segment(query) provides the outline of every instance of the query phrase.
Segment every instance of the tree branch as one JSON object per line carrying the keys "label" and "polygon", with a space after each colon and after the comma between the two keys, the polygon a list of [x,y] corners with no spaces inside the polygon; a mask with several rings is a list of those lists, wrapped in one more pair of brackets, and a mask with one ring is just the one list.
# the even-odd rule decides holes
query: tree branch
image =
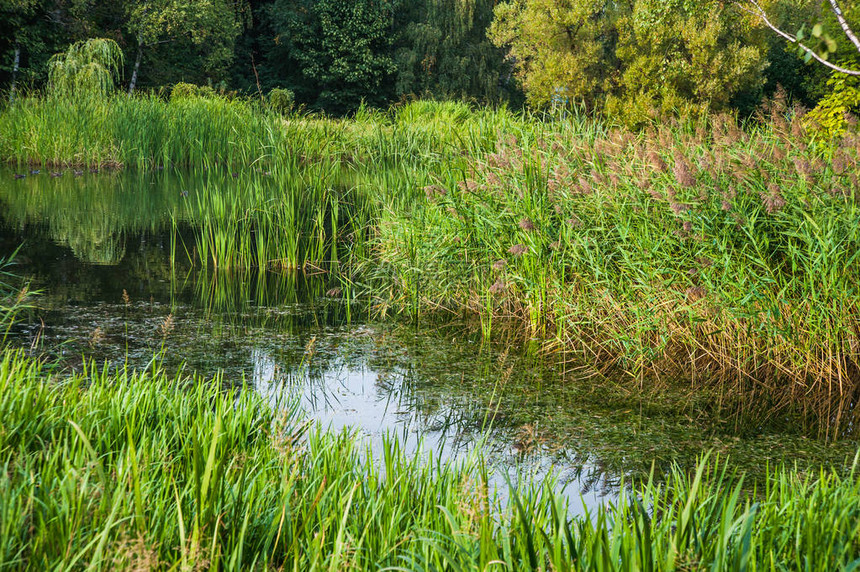
{"label": "tree branch", "polygon": [[836,0],[829,0],[833,11],[844,33],[860,52],[860,41],[848,24],[844,17],[843,13]]}
{"label": "tree branch", "polygon": [[[746,3],[751,4],[755,6],[755,10],[749,8],[745,6],[738,0],[737,4],[740,9],[758,18],[769,28],[788,41],[797,45],[813,58],[823,65],[835,71],[848,75],[860,77],[860,70],[856,70],[845,68],[829,62],[819,55],[811,48],[801,42],[794,36],[780,29],[771,22],[766,13],[756,0],[746,0]],[[858,42],[857,38],[853,34],[846,22],[842,30],[847,30],[846,33],[853,42]],[[844,23],[840,10],[837,16]],[[838,7],[834,0],[830,0],[831,4]]]}

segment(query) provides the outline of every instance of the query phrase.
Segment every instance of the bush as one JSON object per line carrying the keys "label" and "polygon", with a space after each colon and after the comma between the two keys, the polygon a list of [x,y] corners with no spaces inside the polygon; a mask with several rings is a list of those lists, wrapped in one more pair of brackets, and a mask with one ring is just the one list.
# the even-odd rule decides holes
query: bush
{"label": "bush", "polygon": [[295,102],[295,96],[293,90],[278,88],[270,90],[268,97],[270,109],[275,112],[284,115],[289,113],[293,110]]}
{"label": "bush", "polygon": [[171,100],[183,99],[193,97],[202,97],[206,98],[213,97],[217,94],[214,89],[208,86],[199,86],[183,82],[180,82],[175,84],[171,92]]}

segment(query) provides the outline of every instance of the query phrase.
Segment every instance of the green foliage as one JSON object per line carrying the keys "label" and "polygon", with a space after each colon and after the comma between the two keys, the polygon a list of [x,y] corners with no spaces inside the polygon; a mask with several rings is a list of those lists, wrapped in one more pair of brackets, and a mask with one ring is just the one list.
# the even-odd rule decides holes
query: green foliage
{"label": "green foliage", "polygon": [[200,86],[183,82],[181,82],[174,85],[170,93],[171,100],[176,100],[194,97],[201,97],[205,98],[210,97],[214,97],[216,94],[214,89],[208,86]]}
{"label": "green foliage", "polygon": [[[809,114],[809,119],[827,136],[833,137],[843,134],[851,121],[856,122],[856,114],[860,113],[860,77],[852,76],[840,73],[834,73],[831,78],[827,80],[826,85],[830,91]],[[860,64],[860,57],[841,60],[846,67]]]}
{"label": "green foliage", "polygon": [[622,5],[601,0],[515,0],[499,3],[495,9],[495,18],[488,34],[496,45],[507,48],[509,59],[513,62],[529,103],[538,108],[546,108],[558,97],[573,105],[584,104],[587,109],[598,109],[602,107],[608,80],[616,66],[615,45],[617,34],[614,23],[623,9]]}
{"label": "green foliage", "polygon": [[[41,0],[3,0],[0,4],[0,28],[3,32],[0,36],[0,85],[8,85],[12,80],[13,73],[17,83],[27,85],[37,80],[44,83],[47,73],[47,63],[51,56],[68,46],[68,30],[59,30],[49,24],[44,16],[48,2]],[[14,59],[17,50],[19,67],[16,74]]]}
{"label": "green foliage", "polygon": [[[837,72],[827,66],[832,63],[847,70],[860,70],[860,51],[840,24],[830,3],[798,2],[787,0],[773,0],[755,8],[763,10],[774,27],[794,36],[797,42],[790,42],[774,33],[770,41],[770,60],[774,64],[768,73],[769,91],[774,92],[778,83],[787,89],[788,93],[808,105],[818,103],[810,118],[827,137],[843,133],[846,123],[846,114],[857,110],[860,105],[860,96],[857,92],[857,76]],[[847,27],[855,33],[860,25],[860,6],[856,3],[843,3],[842,12]],[[770,33],[760,17],[752,16],[753,21]],[[813,59],[813,53],[822,59],[824,63]]]}
{"label": "green foliage", "polygon": [[601,110],[630,124],[639,124],[661,113],[698,113],[728,109],[734,94],[760,86],[765,65],[762,49],[745,40],[746,29],[735,11],[717,2],[698,2],[638,0],[629,4],[587,0],[516,0],[498,5],[490,37],[498,44],[508,49],[529,100],[535,107],[547,107],[560,99],[571,105],[583,103],[588,109]]}
{"label": "green foliage", "polygon": [[[808,5],[798,8],[784,2],[776,2],[775,6],[768,6],[776,26],[789,29],[799,26],[795,34],[798,41],[803,43],[824,59],[849,70],[860,69],[860,52],[845,35],[829,5],[817,10]],[[808,118],[827,138],[843,134],[848,125],[851,114],[860,111],[860,77],[830,70],[819,62],[813,60],[811,53],[796,44],[789,44],[789,48],[811,68],[817,72],[814,87],[819,97],[817,104]],[[852,3],[845,6],[843,15],[849,28],[857,30],[860,23],[860,6]],[[829,76],[822,73],[829,71]]]}
{"label": "green foliage", "polygon": [[129,50],[145,59],[148,65],[143,76],[153,85],[163,85],[180,79],[202,82],[207,80],[220,81],[224,79],[233,59],[235,42],[242,30],[242,20],[238,10],[241,3],[230,0],[212,0],[193,2],[174,0],[153,0],[145,2],[127,1],[121,3],[125,12],[120,26],[134,39]]}
{"label": "green foliage", "polygon": [[294,83],[289,85],[299,96],[300,100],[320,109],[336,113],[344,113],[358,109],[363,101],[373,105],[384,105],[391,97],[391,80],[396,68],[391,54],[392,36],[391,31],[395,6],[393,0],[357,0],[353,2],[344,2],[337,0],[276,0],[269,6],[268,15],[277,38],[276,49],[270,54],[270,58],[281,58],[285,55],[298,66],[299,75],[293,75]]}
{"label": "green foliage", "polygon": [[73,44],[66,52],[53,57],[49,63],[49,83],[52,94],[59,96],[83,97],[90,96],[105,96],[113,91],[123,60],[123,54],[116,42],[109,39],[91,39]]}
{"label": "green foliage", "polygon": [[715,2],[697,2],[638,0],[634,5],[633,13],[619,20],[617,26],[619,41],[616,53],[622,69],[621,76],[606,101],[607,114],[635,125],[662,114],[703,115],[709,111],[720,112],[728,110],[734,95],[747,90],[758,88],[763,83],[762,72],[766,65],[761,47],[746,44],[744,28],[737,12]]}
{"label": "green foliage", "polygon": [[270,91],[268,95],[268,101],[270,109],[280,114],[285,115],[289,114],[293,110],[295,103],[295,95],[293,91],[287,89],[275,88]]}
{"label": "green foliage", "polygon": [[501,74],[506,71],[502,51],[492,45],[485,34],[493,18],[494,0],[421,0],[402,4],[397,16],[399,32],[394,54],[397,67],[396,95],[416,95],[440,98],[474,98],[484,101],[498,101],[501,97]]}

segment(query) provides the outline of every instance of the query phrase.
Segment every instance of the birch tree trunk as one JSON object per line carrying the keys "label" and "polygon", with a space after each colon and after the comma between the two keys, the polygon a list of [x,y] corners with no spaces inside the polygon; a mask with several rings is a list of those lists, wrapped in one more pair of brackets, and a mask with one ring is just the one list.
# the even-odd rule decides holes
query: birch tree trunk
{"label": "birch tree trunk", "polygon": [[136,84],[139,70],[142,58],[143,47],[143,43],[139,41],[137,53],[132,75],[130,82],[128,91],[129,95],[133,94]]}
{"label": "birch tree trunk", "polygon": [[14,55],[13,66],[11,78],[11,84],[9,100],[10,100],[10,104],[14,102],[16,91],[16,84],[17,74],[19,69],[20,63],[20,58],[21,50],[20,45],[16,40]]}

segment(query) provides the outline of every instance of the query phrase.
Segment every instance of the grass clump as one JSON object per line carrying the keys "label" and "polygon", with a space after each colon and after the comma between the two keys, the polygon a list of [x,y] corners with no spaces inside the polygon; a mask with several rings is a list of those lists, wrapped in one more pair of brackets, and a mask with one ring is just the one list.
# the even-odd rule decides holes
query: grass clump
{"label": "grass clump", "polygon": [[854,473],[844,478],[829,473],[801,476],[774,470],[757,496],[748,497],[739,482],[705,459],[691,475],[676,470],[665,485],[647,483],[625,490],[617,502],[572,519],[566,498],[552,492],[552,482],[514,486],[506,504],[486,487],[487,472],[478,458],[456,463],[403,455],[395,438],[387,441],[379,458],[373,459],[354,436],[309,431],[292,410],[279,413],[252,391],[222,389],[220,383],[166,376],[157,369],[135,371],[92,368],[66,378],[55,374],[44,364],[12,351],[0,357],[0,463],[0,565],[5,569],[144,569],[148,570],[247,569],[391,569],[645,570],[710,569],[725,570],[791,567],[801,562],[813,569],[842,569],[860,556],[852,535],[860,523],[860,485]]}
{"label": "grass clump", "polygon": [[857,174],[860,157],[860,137],[851,134],[832,145],[812,142],[799,115],[788,123],[782,110],[768,126],[745,130],[725,116],[702,126],[663,125],[639,134],[584,122],[541,124],[532,131],[501,136],[494,152],[469,157],[468,167],[454,167],[425,189],[426,200],[380,223],[379,259],[370,265],[380,281],[397,286],[374,295],[377,307],[422,312],[440,310],[477,315],[488,336],[500,322],[521,324],[528,333],[547,339],[551,347],[576,351],[608,371],[620,369],[635,379],[662,377],[718,385],[730,394],[769,396],[778,410],[799,410],[810,429],[835,439],[856,427],[856,397],[860,388],[860,326],[856,283],[860,246]]}

